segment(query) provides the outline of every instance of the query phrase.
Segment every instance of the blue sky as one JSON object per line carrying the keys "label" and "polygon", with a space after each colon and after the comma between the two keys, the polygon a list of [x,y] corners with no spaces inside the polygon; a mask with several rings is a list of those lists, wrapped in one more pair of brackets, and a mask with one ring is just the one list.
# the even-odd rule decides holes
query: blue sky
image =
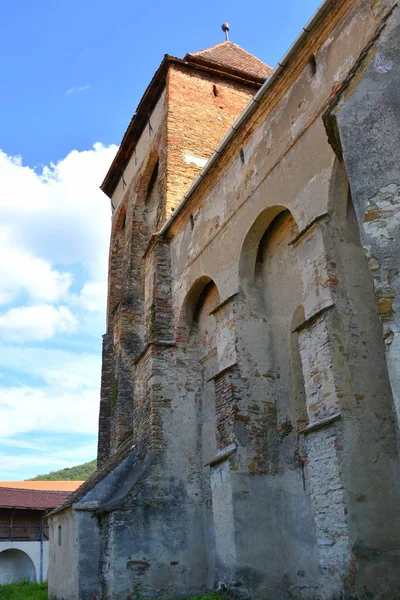
{"label": "blue sky", "polygon": [[230,21],[230,39],[274,67],[317,8],[318,0],[254,1],[248,4],[234,0],[206,0],[199,4],[173,0],[166,2],[149,2],[89,0],[15,0],[0,6],[0,49],[1,63],[0,94],[0,323],[0,480],[22,479],[95,458],[99,393],[101,336],[104,332],[110,204],[98,189],[141,96],[165,53],[180,57],[222,41],[221,22]]}

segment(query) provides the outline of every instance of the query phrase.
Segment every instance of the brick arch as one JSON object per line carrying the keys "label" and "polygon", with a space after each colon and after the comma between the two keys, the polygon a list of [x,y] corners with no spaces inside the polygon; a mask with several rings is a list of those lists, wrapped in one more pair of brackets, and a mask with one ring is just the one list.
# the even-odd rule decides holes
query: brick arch
{"label": "brick arch", "polygon": [[[187,387],[194,391],[195,421],[194,419],[196,433],[199,437],[198,442],[202,467],[210,462],[216,454],[219,434],[217,416],[218,410],[213,377],[218,371],[218,322],[212,310],[220,303],[219,290],[211,276],[203,275],[195,280],[185,297],[180,314],[178,339],[181,353],[181,363],[185,365]],[[206,468],[202,473],[203,492],[208,498],[211,494],[209,472]]]}

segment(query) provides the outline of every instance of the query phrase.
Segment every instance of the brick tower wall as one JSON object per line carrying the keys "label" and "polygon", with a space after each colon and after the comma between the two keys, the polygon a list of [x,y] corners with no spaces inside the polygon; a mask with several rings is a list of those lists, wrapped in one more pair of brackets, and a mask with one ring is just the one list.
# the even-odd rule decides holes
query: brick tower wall
{"label": "brick tower wall", "polygon": [[203,166],[257,90],[259,86],[253,86],[227,79],[208,73],[203,73],[178,65],[172,65],[169,71],[167,89],[168,112],[167,117],[167,200],[166,211],[167,217],[181,199]]}

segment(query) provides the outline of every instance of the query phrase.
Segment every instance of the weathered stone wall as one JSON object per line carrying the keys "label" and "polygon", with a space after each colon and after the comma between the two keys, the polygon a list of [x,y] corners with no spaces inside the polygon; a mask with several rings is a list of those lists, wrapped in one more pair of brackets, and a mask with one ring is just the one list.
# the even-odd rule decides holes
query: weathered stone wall
{"label": "weathered stone wall", "polygon": [[[371,302],[372,297],[353,224],[336,216],[333,203],[347,203],[347,184],[339,184],[334,154],[329,146],[321,115],[332,98],[332,81],[338,89],[378,26],[386,4],[371,10],[362,3],[355,3],[315,51],[317,70],[313,76],[305,63],[293,84],[264,122],[261,111],[247,130],[227,152],[217,176],[211,176],[191,199],[190,208],[171,227],[174,301],[177,316],[186,295],[199,277],[207,276],[216,282],[229,320],[229,331],[217,346],[218,359],[228,355],[232,368],[239,372],[238,385],[232,386],[228,372],[222,374],[227,386],[216,387],[218,397],[231,391],[237,426],[224,424],[226,449],[233,441],[238,449],[210,468],[216,534],[216,578],[221,582],[252,589],[252,595],[263,594],[266,586],[279,594],[313,598],[360,594],[364,587],[375,597],[386,597],[393,582],[386,584],[382,568],[392,569],[399,550],[390,531],[378,536],[380,526],[385,531],[386,519],[382,516],[387,509],[398,536],[398,521],[392,501],[400,494],[394,472],[395,428],[382,353],[382,344]],[[282,292],[273,301],[277,315],[260,314],[260,286],[256,276],[257,252],[263,235],[274,218],[286,208],[292,212],[300,233],[291,241],[301,275],[300,296],[289,291],[295,280],[283,262],[274,277],[283,279]],[[282,318],[286,337],[296,305],[304,306],[304,318],[297,331],[309,424],[307,432],[298,434],[285,404],[290,393],[290,372],[276,372],[277,361],[284,365],[285,343],[281,336],[274,337],[274,322],[285,307],[285,290],[293,303],[290,317]],[[379,496],[379,472],[385,481],[386,499]],[[364,565],[368,559],[373,578],[367,574]],[[370,361],[381,375],[378,383]],[[239,152],[241,146],[246,160],[243,165]],[[264,511],[259,498],[266,498]],[[391,560],[385,560],[390,548]]]}
{"label": "weathered stone wall", "polygon": [[[169,341],[173,340],[172,318],[167,305],[170,292],[169,248],[161,245],[152,246],[151,237],[165,220],[257,87],[211,75],[202,75],[190,69],[172,66],[168,72],[167,86],[153,111],[113,196],[112,203],[115,208],[110,244],[107,331],[103,344],[103,362],[99,432],[99,465],[135,430],[143,442],[149,418],[141,400],[137,407],[134,400],[135,379],[142,380],[143,367],[136,376],[136,360],[149,342],[154,340]],[[139,381],[139,395],[143,386]],[[150,372],[143,379],[151,377]]]}
{"label": "weathered stone wall", "polygon": [[[100,448],[102,461],[128,438],[135,446],[127,463],[109,475],[107,497],[100,503],[95,492],[88,493],[79,534],[85,531],[91,510],[96,512],[99,537],[91,562],[101,561],[98,575],[104,598],[122,600],[135,590],[154,598],[186,596],[216,585],[243,597],[315,600],[394,598],[399,587],[400,536],[397,431],[393,398],[398,391],[396,358],[397,204],[399,132],[397,120],[398,8],[389,17],[390,1],[343,0],[335,1],[211,170],[161,238],[155,233],[202,166],[198,160],[209,155],[248,95],[247,89],[186,72],[186,68],[170,67],[166,89],[125,172],[126,190],[120,182],[113,198],[115,208],[110,257],[110,301],[104,350]],[[88,569],[88,580],[94,585],[97,573]]]}
{"label": "weathered stone wall", "polygon": [[397,85],[400,69],[398,58],[399,44],[399,10],[397,6],[380,34],[361,61],[353,79],[349,81],[332,114],[336,120],[344,159],[351,183],[351,190],[362,241],[374,285],[374,290],[386,347],[386,356],[398,418],[400,414],[399,323],[398,317],[399,311],[398,288],[399,276],[399,160],[400,152],[399,109]]}
{"label": "weathered stone wall", "polygon": [[[144,256],[150,240],[151,232],[158,227],[165,205],[166,150],[165,99],[164,92],[149,119],[151,126],[146,128],[139,141],[134,155],[125,171],[123,190],[117,188],[113,200],[116,207],[113,218],[109,260],[109,288],[107,318],[107,331],[103,341],[102,381],[99,426],[99,461],[101,465],[133,431],[133,423],[137,424],[138,412],[134,402],[135,361],[141,353],[147,340],[145,309],[145,265]],[[133,180],[127,179],[132,172]],[[142,426],[146,428],[146,418]]]}

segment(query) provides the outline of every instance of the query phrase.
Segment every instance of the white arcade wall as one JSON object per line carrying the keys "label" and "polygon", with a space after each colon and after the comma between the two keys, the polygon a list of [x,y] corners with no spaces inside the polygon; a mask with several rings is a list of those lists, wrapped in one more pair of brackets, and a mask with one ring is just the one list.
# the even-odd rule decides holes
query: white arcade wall
{"label": "white arcade wall", "polygon": [[44,540],[41,553],[41,543],[34,541],[0,541],[0,584],[10,583],[18,581],[46,581],[48,568],[49,554],[49,542]]}

